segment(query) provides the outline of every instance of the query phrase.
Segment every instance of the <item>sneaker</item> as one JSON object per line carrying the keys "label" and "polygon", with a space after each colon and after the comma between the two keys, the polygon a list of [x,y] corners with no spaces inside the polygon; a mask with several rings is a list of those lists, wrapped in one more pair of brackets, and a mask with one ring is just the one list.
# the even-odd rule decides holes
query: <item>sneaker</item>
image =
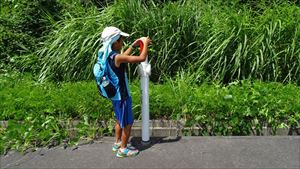
{"label": "sneaker", "polygon": [[128,148],[120,149],[122,148],[120,148],[117,153],[116,155],[118,158],[129,157],[135,156],[138,155],[139,151],[137,149],[133,150],[132,150]]}
{"label": "sneaker", "polygon": [[112,151],[114,152],[118,151],[121,146],[121,142],[117,143],[113,143],[115,144],[112,146]]}
{"label": "sneaker", "polygon": [[130,144],[129,145],[128,143],[127,148],[133,151],[138,153],[139,151],[139,150]]}

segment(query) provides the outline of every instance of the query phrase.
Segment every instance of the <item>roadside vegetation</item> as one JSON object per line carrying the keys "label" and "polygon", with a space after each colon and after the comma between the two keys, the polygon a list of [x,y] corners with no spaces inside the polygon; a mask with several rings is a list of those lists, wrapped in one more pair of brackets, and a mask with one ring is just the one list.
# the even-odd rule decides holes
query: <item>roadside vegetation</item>
{"label": "roadside vegetation", "polygon": [[[231,1],[179,0],[109,0],[105,1],[95,0],[52,0],[48,1],[4,0],[0,5],[0,122],[0,154],[12,150],[23,150],[43,146],[53,146],[63,143],[70,145],[76,144],[81,139],[94,139],[113,134],[113,112],[111,103],[98,95],[91,70],[96,58],[96,53],[101,45],[100,37],[104,26],[113,25],[131,34],[125,43],[125,47],[141,36],[150,36],[153,41],[149,54],[149,59],[152,69],[150,88],[150,115],[152,119],[184,120],[186,127],[197,126],[201,128],[200,135],[240,135],[259,134],[263,127],[269,127],[274,135],[279,128],[299,127],[300,111],[300,7],[298,1],[286,1],[282,0],[270,1],[235,0]],[[136,64],[129,68],[135,120],[141,118],[141,110],[139,80]]]}

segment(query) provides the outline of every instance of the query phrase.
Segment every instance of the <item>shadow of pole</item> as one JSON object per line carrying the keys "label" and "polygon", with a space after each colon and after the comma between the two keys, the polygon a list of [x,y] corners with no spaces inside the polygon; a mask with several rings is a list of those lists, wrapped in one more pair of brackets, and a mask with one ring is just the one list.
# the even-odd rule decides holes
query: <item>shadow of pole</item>
{"label": "shadow of pole", "polygon": [[179,141],[181,138],[181,136],[178,136],[174,137],[150,137],[150,144],[146,145],[145,145],[141,143],[142,139],[141,137],[132,137],[130,141],[132,145],[138,149],[139,151],[143,151],[147,149],[152,147],[153,145],[157,144],[170,143]]}

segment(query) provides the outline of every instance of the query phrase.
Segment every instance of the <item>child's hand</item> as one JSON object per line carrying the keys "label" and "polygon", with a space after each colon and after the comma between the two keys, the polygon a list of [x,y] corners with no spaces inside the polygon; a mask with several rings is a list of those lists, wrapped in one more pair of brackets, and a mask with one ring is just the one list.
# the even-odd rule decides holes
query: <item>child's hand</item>
{"label": "child's hand", "polygon": [[142,40],[143,44],[148,45],[152,43],[152,40],[148,37],[143,37],[139,39]]}
{"label": "child's hand", "polygon": [[148,37],[142,37],[138,39],[133,42],[132,46],[135,47],[139,46],[140,45],[140,41],[144,42],[142,43],[148,45],[152,43],[152,40]]}
{"label": "child's hand", "polygon": [[140,45],[140,43],[138,43],[142,40],[140,39],[138,39],[134,41],[132,45],[134,47],[136,47]]}

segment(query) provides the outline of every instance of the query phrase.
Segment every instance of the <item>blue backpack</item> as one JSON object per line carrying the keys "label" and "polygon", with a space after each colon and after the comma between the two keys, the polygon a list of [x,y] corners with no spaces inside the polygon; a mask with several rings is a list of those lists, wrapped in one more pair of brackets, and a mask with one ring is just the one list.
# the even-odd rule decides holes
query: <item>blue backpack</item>
{"label": "blue backpack", "polygon": [[107,57],[103,57],[103,51],[99,50],[98,55],[97,63],[94,65],[93,72],[97,85],[100,95],[104,97],[105,98],[112,99],[115,97],[119,97],[117,96],[116,96],[119,90],[118,85],[117,85],[119,80],[115,73],[113,71],[108,61],[109,57],[116,54],[114,51],[111,51]]}

